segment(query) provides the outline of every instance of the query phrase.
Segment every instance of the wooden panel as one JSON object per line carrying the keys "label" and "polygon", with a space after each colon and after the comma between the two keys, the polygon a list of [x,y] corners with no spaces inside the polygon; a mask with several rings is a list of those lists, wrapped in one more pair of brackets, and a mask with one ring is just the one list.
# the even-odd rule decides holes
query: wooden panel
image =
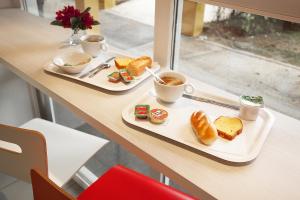
{"label": "wooden panel", "polygon": [[47,177],[42,174],[36,170],[32,169],[31,172],[32,185],[34,200],[76,200],[73,197],[64,191],[53,182]]}
{"label": "wooden panel", "polygon": [[[10,143],[0,143],[0,171],[22,180],[25,181],[30,182],[30,170],[33,168],[40,170],[43,174],[48,175],[48,168],[47,157],[46,142],[44,137],[41,133],[34,131],[3,125],[0,124],[0,140]],[[21,149],[20,153],[19,148],[11,144],[17,144]]]}
{"label": "wooden panel", "polygon": [[[99,1],[97,0],[75,0],[75,4],[77,9],[83,10],[88,7],[91,7],[91,11],[90,12],[94,19],[99,21],[101,24],[100,19],[99,12]],[[95,25],[97,26],[93,26],[92,29],[88,29],[87,32],[89,34],[100,34],[100,25]]]}
{"label": "wooden panel", "polygon": [[99,0],[100,9],[108,9],[114,7],[116,4],[116,0]]}
{"label": "wooden panel", "polygon": [[202,32],[203,27],[204,23],[204,14],[205,4],[201,3],[194,2],[189,0],[184,0],[182,18],[182,26],[181,28],[182,34],[190,36],[197,36],[201,34]]}

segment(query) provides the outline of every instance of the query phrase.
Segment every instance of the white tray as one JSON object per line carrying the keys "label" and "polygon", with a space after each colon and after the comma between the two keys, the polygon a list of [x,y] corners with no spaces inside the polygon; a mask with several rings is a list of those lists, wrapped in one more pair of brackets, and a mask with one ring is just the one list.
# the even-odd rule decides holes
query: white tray
{"label": "white tray", "polygon": [[[113,56],[120,57],[125,56],[129,56],[115,53],[108,53],[93,59],[92,61],[81,73],[77,74],[69,74],[64,72],[51,62],[47,64],[44,68],[45,71],[53,74],[72,79],[87,84],[95,86],[99,88],[105,89],[111,91],[125,91],[133,88],[142,82],[150,76],[150,73],[146,71],[142,75],[138,77],[134,77],[135,79],[131,82],[127,84],[123,83],[124,82],[115,83],[109,82],[107,76],[108,75],[115,71],[117,71],[117,67],[116,69],[113,59],[110,63],[112,67],[108,69],[105,69],[101,71],[93,77],[91,78],[86,77],[82,79],[79,76],[94,68],[109,58]],[[160,68],[159,64],[154,62],[152,67],[152,71],[157,72]]]}
{"label": "white tray", "polygon": [[[157,100],[153,92],[149,92],[146,94],[138,98],[137,102],[130,105],[123,110],[122,115],[123,119],[128,123],[137,127],[144,129],[147,133],[197,153],[214,159],[218,161],[227,161],[226,164],[246,164],[256,158],[260,151],[265,141],[274,122],[274,116],[266,109],[261,109],[260,113],[256,121],[243,121],[243,132],[231,141],[226,140],[220,137],[210,146],[206,146],[198,142],[197,138],[192,130],[190,123],[190,117],[193,112],[202,110],[208,115],[212,122],[219,116],[238,116],[238,111],[189,99],[183,98],[179,99],[175,104],[165,104]],[[169,116],[166,122],[160,125],[153,124],[146,120],[141,120],[135,119],[134,112],[134,108],[136,104],[149,104],[151,108],[161,108],[167,110],[169,114]],[[213,95],[196,92],[198,93],[194,95],[201,95],[216,100],[233,104],[237,104],[238,103],[226,98]]]}

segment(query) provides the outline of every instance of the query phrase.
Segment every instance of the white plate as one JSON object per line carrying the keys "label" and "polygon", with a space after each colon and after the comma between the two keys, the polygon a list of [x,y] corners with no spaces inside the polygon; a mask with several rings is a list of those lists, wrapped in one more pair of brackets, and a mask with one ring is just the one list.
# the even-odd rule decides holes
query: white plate
{"label": "white plate", "polygon": [[[212,122],[221,115],[226,116],[238,116],[238,111],[189,99],[183,98],[179,99],[175,104],[165,104],[157,100],[155,96],[149,92],[141,97],[134,103],[125,108],[122,113],[123,119],[128,123],[143,129],[152,135],[197,153],[220,160],[227,161],[231,164],[235,163],[246,164],[256,158],[260,151],[274,122],[274,117],[267,109],[263,109],[262,108],[256,121],[243,121],[243,125],[244,125],[242,133],[233,140],[229,141],[219,137],[210,147],[199,143],[190,125],[190,117],[193,112],[201,110],[205,112],[211,120]],[[161,108],[167,110],[169,114],[169,116],[166,122],[160,125],[153,124],[146,120],[141,120],[135,119],[134,112],[134,108],[136,104],[149,104],[151,108]],[[236,104],[237,103],[223,97],[218,98],[218,96],[214,95],[205,94],[205,97],[220,101],[226,100],[226,103]],[[199,93],[198,93],[195,95],[204,95]]]}
{"label": "white plate", "polygon": [[[83,83],[95,86],[99,88],[105,89],[111,91],[125,91],[133,88],[142,82],[149,77],[150,77],[150,73],[146,71],[140,76],[138,77],[133,77],[135,78],[131,83],[127,84],[123,83],[124,82],[115,83],[109,82],[107,76],[118,69],[115,67],[114,60],[113,60],[109,63],[113,66],[111,68],[102,70],[92,78],[86,77],[82,79],[79,79],[80,75],[84,74],[97,66],[102,63],[109,58],[113,56],[120,57],[131,57],[127,55],[117,54],[119,53],[110,52],[97,57],[98,58],[94,58],[91,62],[81,73],[77,74],[68,74],[63,71],[58,67],[51,62],[51,63],[47,64],[44,68],[45,71],[50,73],[65,77],[70,78]],[[152,71],[155,72],[159,71],[160,67],[158,63],[154,62],[153,61]]]}

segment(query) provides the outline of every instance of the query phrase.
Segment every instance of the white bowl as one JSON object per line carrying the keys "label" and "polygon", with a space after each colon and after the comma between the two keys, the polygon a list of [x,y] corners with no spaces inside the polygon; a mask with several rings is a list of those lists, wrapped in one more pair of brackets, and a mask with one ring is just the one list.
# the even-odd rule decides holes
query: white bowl
{"label": "white bowl", "polygon": [[68,73],[73,74],[79,73],[91,62],[92,58],[89,54],[85,53],[77,52],[69,52],[57,56],[53,59],[53,63],[63,70],[64,71]]}

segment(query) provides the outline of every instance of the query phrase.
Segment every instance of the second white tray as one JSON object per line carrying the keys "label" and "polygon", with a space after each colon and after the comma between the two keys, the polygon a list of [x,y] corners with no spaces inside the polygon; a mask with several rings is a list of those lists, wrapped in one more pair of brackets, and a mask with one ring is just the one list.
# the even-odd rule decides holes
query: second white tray
{"label": "second white tray", "polygon": [[[130,124],[145,130],[150,134],[157,137],[202,155],[208,155],[208,157],[216,158],[233,163],[246,164],[256,158],[260,151],[269,133],[274,121],[273,115],[266,109],[261,109],[260,113],[256,121],[243,121],[243,132],[231,141],[226,140],[220,137],[210,146],[202,145],[197,139],[190,125],[190,117],[193,112],[198,111],[203,111],[208,115],[212,122],[220,116],[238,116],[238,111],[214,105],[196,101],[190,99],[182,98],[173,104],[165,104],[159,101],[152,92],[148,92],[143,96],[139,97],[136,102],[131,104],[122,111],[122,116],[125,121]],[[146,120],[139,120],[135,118],[134,109],[136,104],[149,104],[151,108],[161,108],[167,110],[169,114],[169,116],[166,122],[160,125],[154,124]],[[220,101],[224,101],[234,104],[238,103],[223,97],[219,97],[215,95],[203,94],[199,93],[194,95],[200,95]]]}

